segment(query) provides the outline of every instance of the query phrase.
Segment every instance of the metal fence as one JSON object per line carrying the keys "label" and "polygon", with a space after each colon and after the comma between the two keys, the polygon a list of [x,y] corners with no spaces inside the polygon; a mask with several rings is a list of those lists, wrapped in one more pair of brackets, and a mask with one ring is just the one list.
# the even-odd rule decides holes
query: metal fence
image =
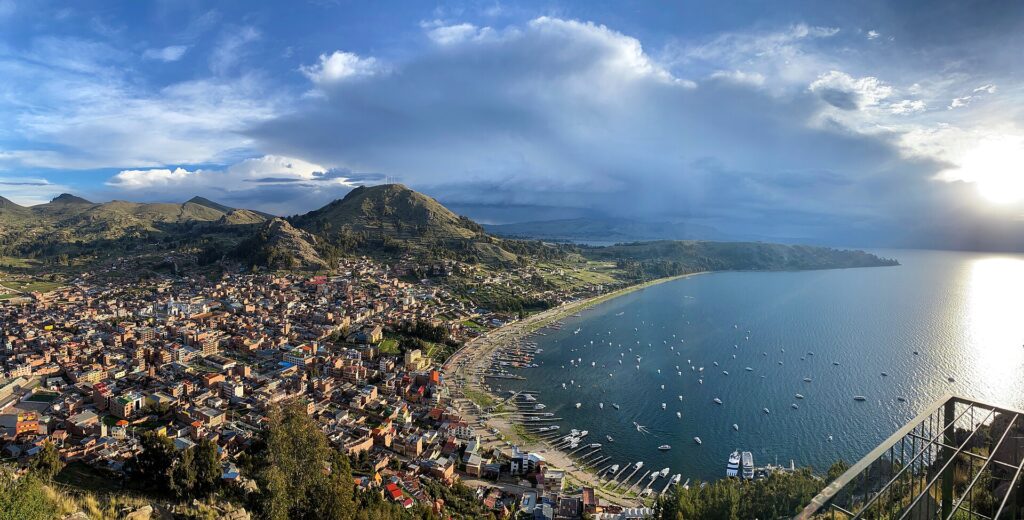
{"label": "metal fence", "polygon": [[833,520],[863,519],[876,520],[999,520],[1024,519],[1024,485],[1021,474],[1024,467],[1024,412],[950,395],[935,402],[826,487],[795,519],[800,520],[822,519]]}

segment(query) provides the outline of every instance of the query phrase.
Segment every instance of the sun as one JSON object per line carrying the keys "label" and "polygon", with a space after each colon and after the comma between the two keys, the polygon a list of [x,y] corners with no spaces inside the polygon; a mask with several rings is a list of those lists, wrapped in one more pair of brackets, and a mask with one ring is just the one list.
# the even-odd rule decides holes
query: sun
{"label": "sun", "polygon": [[1007,136],[987,139],[966,153],[960,161],[960,170],[964,179],[975,184],[980,195],[990,203],[1003,205],[1024,201],[1024,139]]}

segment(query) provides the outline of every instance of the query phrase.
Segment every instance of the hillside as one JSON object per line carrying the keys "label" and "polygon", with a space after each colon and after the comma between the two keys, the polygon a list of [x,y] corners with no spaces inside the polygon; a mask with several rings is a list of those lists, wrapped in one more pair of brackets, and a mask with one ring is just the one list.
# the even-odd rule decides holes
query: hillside
{"label": "hillside", "polygon": [[344,197],[321,208],[291,219],[292,224],[321,237],[339,253],[356,253],[392,256],[415,254],[426,260],[434,258],[452,258],[489,263],[507,263],[519,260],[519,253],[530,254],[538,250],[523,251],[522,244],[512,244],[486,234],[480,225],[465,217],[458,216],[430,197],[398,184],[387,184],[377,186],[356,188]]}
{"label": "hillside", "polygon": [[841,250],[823,247],[751,242],[669,241],[639,242],[603,247],[590,247],[581,249],[585,257],[599,261],[614,261],[637,277],[655,277],[703,271],[744,270],[800,270],[889,266],[898,265],[897,261],[878,257],[872,254],[856,250]]}

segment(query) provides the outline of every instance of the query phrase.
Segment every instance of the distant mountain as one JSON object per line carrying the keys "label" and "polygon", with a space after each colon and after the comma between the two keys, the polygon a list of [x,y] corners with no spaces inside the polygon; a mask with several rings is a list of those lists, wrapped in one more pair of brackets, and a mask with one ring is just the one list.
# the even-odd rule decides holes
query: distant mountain
{"label": "distant mountain", "polygon": [[671,241],[627,243],[612,246],[581,248],[585,256],[594,260],[615,261],[623,268],[635,270],[638,277],[655,277],[705,271],[750,270],[802,270],[886,266],[900,265],[896,260],[885,259],[863,251],[834,249],[825,247],[752,242]]}
{"label": "distant mountain", "polygon": [[[667,241],[621,243],[606,247],[558,245],[491,236],[476,222],[455,214],[430,197],[397,184],[358,188],[317,210],[285,220],[250,210],[232,208],[197,196],[183,203],[92,202],[66,193],[45,204],[25,208],[0,196],[0,255],[82,261],[122,256],[126,253],[150,253],[162,259],[170,251],[195,253],[196,262],[203,266],[229,257],[249,264],[280,268],[320,269],[349,254],[369,255],[384,259],[410,258],[422,265],[445,259],[502,266],[512,266],[538,262],[572,260],[581,266],[584,259],[615,263],[618,271],[635,280],[706,270],[769,269],[810,269],[894,264],[863,252],[751,242]],[[587,238],[608,243],[626,237],[661,235],[715,237],[713,228],[622,221],[604,222],[572,220],[530,224],[510,230],[536,230],[528,236]]]}
{"label": "distant mountain", "polygon": [[483,225],[486,230],[499,236],[545,240],[587,243],[612,243],[651,240],[727,240],[729,236],[710,226],[681,222],[648,222],[625,219],[595,218],[578,218],[546,221],[535,221],[509,224]]}

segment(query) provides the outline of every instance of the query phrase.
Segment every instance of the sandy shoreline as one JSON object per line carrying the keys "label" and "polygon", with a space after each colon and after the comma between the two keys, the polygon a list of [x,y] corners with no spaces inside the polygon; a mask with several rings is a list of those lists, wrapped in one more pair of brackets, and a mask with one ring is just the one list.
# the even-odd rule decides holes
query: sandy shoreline
{"label": "sandy shoreline", "polygon": [[[598,296],[561,305],[491,331],[469,342],[451,356],[445,363],[442,370],[448,382],[458,388],[467,389],[479,396],[486,395],[494,402],[501,402],[505,397],[493,395],[483,387],[483,377],[475,375],[486,369],[495,349],[520,341],[533,332],[565,317],[606,301],[652,286],[707,273],[701,272],[658,279],[627,287]],[[622,493],[603,489],[600,480],[592,471],[577,468],[569,455],[533,438],[524,438],[510,417],[482,417],[474,407],[468,406],[461,411],[474,422],[481,419],[488,430],[494,428],[500,431],[505,439],[510,439],[524,450],[540,453],[551,466],[565,470],[570,485],[586,485],[594,488],[599,496],[607,502],[628,507],[641,505],[641,500]],[[492,440],[484,446],[508,449],[503,442]]]}

